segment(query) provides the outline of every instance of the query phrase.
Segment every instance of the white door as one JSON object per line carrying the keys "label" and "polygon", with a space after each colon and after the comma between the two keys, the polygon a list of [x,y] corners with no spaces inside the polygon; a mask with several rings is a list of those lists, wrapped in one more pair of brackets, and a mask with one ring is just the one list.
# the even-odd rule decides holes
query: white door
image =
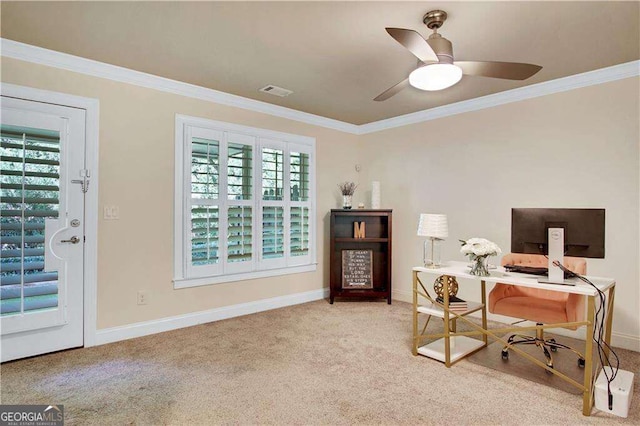
{"label": "white door", "polygon": [[85,167],[85,110],[11,98],[3,96],[1,105],[0,152],[1,157],[0,178],[0,208],[1,212],[0,233],[0,327],[1,339],[0,348],[1,362],[79,346],[83,346],[83,268],[84,246],[84,193],[88,184]]}

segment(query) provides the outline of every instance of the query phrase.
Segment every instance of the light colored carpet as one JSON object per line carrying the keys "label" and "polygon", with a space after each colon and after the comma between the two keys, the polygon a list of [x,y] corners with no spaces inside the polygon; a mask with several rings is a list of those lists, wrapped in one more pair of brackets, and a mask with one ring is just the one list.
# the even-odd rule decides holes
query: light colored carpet
{"label": "light colored carpet", "polygon": [[[65,404],[66,424],[172,424],[529,424],[640,424],[639,389],[635,393],[629,419],[624,419],[593,410],[592,417],[582,417],[580,397],[463,360],[450,369],[435,360],[411,355],[411,304],[396,302],[390,306],[383,301],[337,301],[334,305],[319,301],[92,348],[72,350],[4,364],[1,368],[1,396],[3,404]],[[640,353],[620,351],[624,369],[635,371],[637,383]],[[429,327],[435,331],[441,324],[433,320]]]}

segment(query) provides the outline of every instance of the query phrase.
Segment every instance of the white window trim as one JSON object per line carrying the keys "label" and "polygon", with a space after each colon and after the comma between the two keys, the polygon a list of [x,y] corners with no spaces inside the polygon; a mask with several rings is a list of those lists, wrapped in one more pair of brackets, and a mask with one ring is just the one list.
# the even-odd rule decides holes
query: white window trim
{"label": "white window trim", "polygon": [[[212,120],[176,114],[175,139],[174,219],[174,288],[176,289],[261,278],[315,271],[317,267],[316,246],[317,227],[316,214],[315,138],[256,128]],[[254,176],[253,199],[250,203],[253,210],[254,229],[253,238],[253,258],[250,267],[239,272],[229,273],[220,271],[210,276],[192,276],[189,257],[190,233],[186,223],[190,216],[191,190],[186,183],[190,181],[190,175],[185,163],[186,159],[190,157],[190,140],[188,132],[191,127],[197,127],[214,131],[234,133],[254,138]],[[289,217],[290,207],[309,207],[309,220],[312,225],[309,230],[309,255],[302,259],[289,257],[289,233],[285,232],[287,265],[269,266],[262,261],[262,207],[261,178],[258,172],[261,168],[262,154],[262,139],[265,147],[273,146],[274,140],[285,147],[285,161],[288,165],[290,151],[309,153],[311,158],[309,174],[310,182],[309,202],[285,202],[285,217]],[[218,206],[226,205],[229,201],[220,198]],[[222,212],[221,208],[220,219],[221,233],[223,223]],[[289,177],[285,170],[286,183]],[[289,191],[288,185],[284,186],[285,191]],[[221,170],[223,165],[221,152]],[[226,248],[219,247],[226,253]],[[301,260],[307,263],[300,264]]]}

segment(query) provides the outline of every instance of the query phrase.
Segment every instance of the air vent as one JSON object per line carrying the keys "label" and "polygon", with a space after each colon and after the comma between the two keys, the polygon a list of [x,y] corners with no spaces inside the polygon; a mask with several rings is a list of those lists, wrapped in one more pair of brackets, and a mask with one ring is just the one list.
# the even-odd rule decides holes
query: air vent
{"label": "air vent", "polygon": [[285,97],[293,93],[293,91],[276,86],[272,85],[268,85],[258,90],[259,91],[281,97]]}

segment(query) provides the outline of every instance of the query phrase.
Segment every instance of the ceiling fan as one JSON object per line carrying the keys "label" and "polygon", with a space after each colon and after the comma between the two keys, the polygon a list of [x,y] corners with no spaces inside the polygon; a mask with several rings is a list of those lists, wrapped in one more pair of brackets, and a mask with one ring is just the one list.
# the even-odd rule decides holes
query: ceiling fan
{"label": "ceiling fan", "polygon": [[524,80],[536,74],[543,67],[536,65],[523,63],[478,61],[454,61],[452,43],[437,32],[447,18],[447,13],[438,9],[427,13],[423,18],[424,24],[433,32],[426,41],[417,31],[399,28],[385,28],[389,35],[406,48],[418,58],[418,68],[411,72],[408,78],[393,86],[374,98],[375,101],[385,101],[410,85],[422,90],[432,91],[441,90],[454,85],[459,82],[463,74],[514,80]]}

